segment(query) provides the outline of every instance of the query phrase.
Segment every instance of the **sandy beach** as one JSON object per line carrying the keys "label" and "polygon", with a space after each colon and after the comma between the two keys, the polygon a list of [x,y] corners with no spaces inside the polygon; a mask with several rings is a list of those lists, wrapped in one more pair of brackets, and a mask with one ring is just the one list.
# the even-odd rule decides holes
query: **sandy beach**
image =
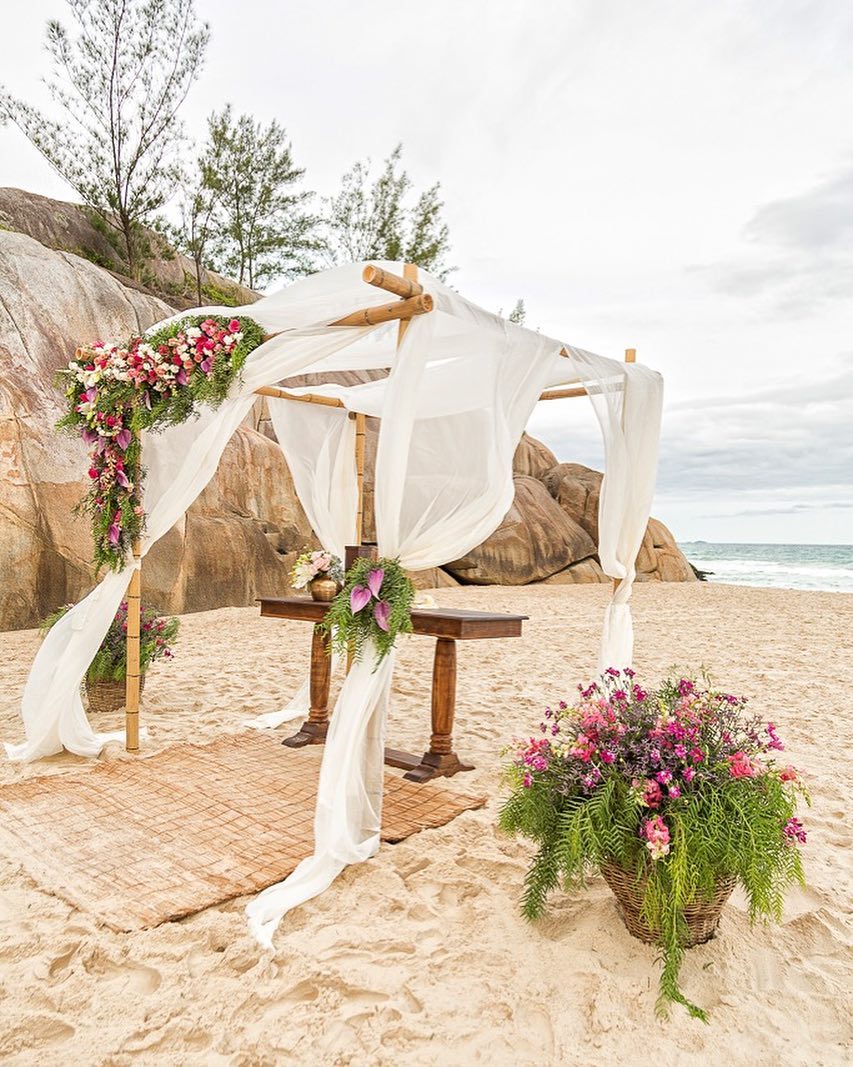
{"label": "sandy beach", "polygon": [[[653,1010],[658,975],[654,949],[632,939],[620,923],[610,891],[599,879],[574,898],[555,893],[549,917],[532,928],[519,917],[517,900],[531,848],[497,833],[500,751],[506,742],[537,727],[541,708],[589,676],[609,588],[602,586],[451,589],[434,593],[441,605],[528,613],[524,638],[460,645],[456,749],[477,767],[450,784],[491,796],[486,808],[382,850],[372,862],[347,870],[327,893],[285,917],[271,958],[248,937],[241,898],[157,929],[118,935],[38,887],[13,855],[0,854],[0,1062],[12,1064],[193,1064],[262,1067],[277,1065],[563,1064],[664,1062],[669,1064],[832,1065],[850,1062],[850,875],[849,789],[853,735],[851,646],[853,595],[703,585],[646,585],[633,593],[639,678],[657,679],[670,665],[705,666],[720,686],[755,697],[753,708],[776,722],[787,745],[786,758],[805,773],[815,804],[803,817],[810,835],[804,857],[810,888],[791,892],[782,926],[750,930],[741,896],[734,895],[716,940],[688,952],[682,975],[685,992],[712,1013],[708,1028],[675,1009],[670,1023],[655,1021]],[[301,624],[263,620],[249,607],[184,616],[174,662],[152,669],[145,691],[142,722],[150,732],[144,755],[184,740],[202,741],[240,730],[242,719],[283,705],[307,674],[308,632]],[[389,742],[418,752],[426,746],[432,641],[408,637],[399,650]],[[20,741],[19,697],[39,639],[34,630],[0,633],[0,739]],[[27,767],[0,762],[0,781],[86,770],[94,763],[65,754]],[[128,758],[117,744],[102,759]]]}

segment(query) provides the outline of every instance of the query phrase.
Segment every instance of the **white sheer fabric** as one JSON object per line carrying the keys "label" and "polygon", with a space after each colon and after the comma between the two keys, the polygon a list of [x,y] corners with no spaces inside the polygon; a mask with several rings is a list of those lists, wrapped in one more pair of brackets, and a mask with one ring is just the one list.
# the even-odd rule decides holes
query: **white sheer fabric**
{"label": "white sheer fabric", "polygon": [[[496,319],[497,327],[473,336],[471,322],[451,323],[442,338],[442,310],[411,323],[387,381],[377,390],[367,386],[340,392],[347,403],[357,403],[359,394],[382,392],[381,425],[375,472],[375,507],[379,555],[399,558],[408,570],[426,569],[462,555],[492,533],[507,511],[513,498],[512,459],[518,439],[550,371],[554,342],[525,331],[515,332]],[[342,687],[326,742],[319,782],[315,824],[315,851],[283,882],[268,888],[246,907],[251,931],[267,947],[284,913],[326,889],[345,867],[376,854],[380,838],[385,727],[394,653],[375,666],[371,649],[362,662],[355,664]],[[462,398],[450,388],[431,388],[429,368],[441,346],[447,359],[458,361],[460,381],[473,364],[478,372],[479,394]]]}
{"label": "white sheer fabric", "polygon": [[[242,311],[271,331],[288,331],[259,347],[247,362],[242,380],[220,408],[158,435],[146,435],[142,449],[149,472],[144,502],[149,515],[143,553],[177,521],[212,476],[226,443],[251,406],[256,388],[308,370],[391,366],[387,380],[349,388],[330,386],[310,391],[339,395],[350,410],[382,416],[375,475],[375,512],[380,555],[396,557],[412,571],[440,565],[471,550],[497,528],[513,499],[512,460],[517,441],[543,387],[579,379],[592,399],[605,440],[606,470],[600,505],[601,560],[604,571],[621,581],[605,621],[601,665],[626,665],[631,657],[630,594],[636,556],[647,521],[654,481],[662,383],[655,373],[570,348],[560,357],[561,343],[512,325],[473,305],[423,272],[420,280],[435,299],[436,311],[411,322],[398,352],[389,328],[330,328],[326,324],[357,308],[387,302],[387,295],[362,284],[360,266],[353,265],[308,278]],[[315,852],[284,882],[265,891],[247,907],[252,933],[268,946],[283,913],[324,890],[346,865],[371,857],[378,847],[382,796],[384,732],[394,659],[393,652],[376,669],[370,653],[352,668],[341,690],[325,746],[315,818]],[[78,687],[125,591],[132,567],[105,580],[55,627],[37,655],[23,699],[26,744],[8,747],[11,758],[32,759],[66,749],[94,756],[110,736],[94,734],[85,718]],[[353,535],[356,496],[352,425],[345,411],[273,400],[269,407],[301,501],[322,544],[338,554]],[[305,708],[305,692],[287,709],[295,715]]]}

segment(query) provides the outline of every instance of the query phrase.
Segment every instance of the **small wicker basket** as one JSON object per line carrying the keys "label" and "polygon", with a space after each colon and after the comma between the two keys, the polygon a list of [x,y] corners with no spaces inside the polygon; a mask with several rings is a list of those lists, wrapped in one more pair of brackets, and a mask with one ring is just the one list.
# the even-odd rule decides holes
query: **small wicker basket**
{"label": "small wicker basket", "polygon": [[[648,926],[640,917],[644,887],[644,881],[637,882],[633,873],[615,864],[602,862],[599,870],[617,899],[620,914],[627,929],[635,937],[647,943],[660,944],[660,932]],[[736,883],[734,878],[728,877],[719,879],[714,897],[710,900],[700,899],[686,906],[683,912],[687,928],[687,934],[683,942],[684,947],[691,947],[708,941],[715,935],[723,907],[733,892]]]}
{"label": "small wicker basket", "polygon": [[[126,680],[116,681],[101,680],[91,683],[87,678],[85,685],[89,711],[97,713],[105,713],[114,712],[124,707],[126,700]],[[144,689],[145,675],[141,675],[139,682],[140,695]]]}

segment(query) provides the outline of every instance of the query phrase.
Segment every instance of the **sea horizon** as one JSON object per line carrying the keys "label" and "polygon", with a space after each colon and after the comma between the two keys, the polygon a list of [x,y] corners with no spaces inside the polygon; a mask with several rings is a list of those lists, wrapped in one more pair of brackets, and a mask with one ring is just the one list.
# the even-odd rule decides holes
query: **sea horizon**
{"label": "sea horizon", "polygon": [[679,546],[694,567],[705,574],[707,582],[773,588],[782,588],[837,592],[853,592],[853,545],[828,543],[768,542],[726,542],[701,540],[679,542]]}

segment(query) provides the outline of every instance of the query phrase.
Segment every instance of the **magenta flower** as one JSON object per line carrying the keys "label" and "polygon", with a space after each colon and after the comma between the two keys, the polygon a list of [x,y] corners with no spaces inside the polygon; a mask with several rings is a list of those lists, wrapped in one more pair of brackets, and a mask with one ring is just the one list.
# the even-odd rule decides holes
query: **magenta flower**
{"label": "magenta flower", "polygon": [[181,368],[175,378],[176,383],[181,386],[185,386],[188,382],[188,378],[185,370]]}
{"label": "magenta flower", "polygon": [[108,530],[108,540],[111,545],[117,545],[119,541],[121,532],[121,528],[118,522],[114,521],[110,526]]}
{"label": "magenta flower", "polygon": [[131,488],[131,484],[124,471],[122,470],[116,470],[116,482],[123,488],[127,489]]}
{"label": "magenta flower", "polygon": [[807,835],[800,820],[792,816],[788,821],[782,831],[788,840],[788,843],[792,844],[796,841],[802,844],[806,844]]}
{"label": "magenta flower", "polygon": [[210,374],[212,363],[211,359],[209,357],[200,362],[200,368],[204,374]]}
{"label": "magenta flower", "polygon": [[95,443],[98,439],[98,434],[94,431],[85,427],[81,431],[81,437],[85,443],[90,445]]}
{"label": "magenta flower", "polygon": [[362,610],[371,600],[371,592],[366,586],[358,585],[353,587],[350,597],[350,608],[353,614],[355,614]]}
{"label": "magenta flower", "polygon": [[391,608],[390,604],[386,601],[381,601],[375,604],[373,611],[374,618],[377,624],[383,631],[388,632],[389,629],[388,620]]}
{"label": "magenta flower", "polygon": [[124,427],[116,436],[116,441],[122,450],[126,451],[132,439],[132,434],[130,430]]}
{"label": "magenta flower", "polygon": [[384,571],[381,567],[370,571],[367,577],[367,585],[372,595],[377,598],[379,597],[382,584],[384,577]]}

